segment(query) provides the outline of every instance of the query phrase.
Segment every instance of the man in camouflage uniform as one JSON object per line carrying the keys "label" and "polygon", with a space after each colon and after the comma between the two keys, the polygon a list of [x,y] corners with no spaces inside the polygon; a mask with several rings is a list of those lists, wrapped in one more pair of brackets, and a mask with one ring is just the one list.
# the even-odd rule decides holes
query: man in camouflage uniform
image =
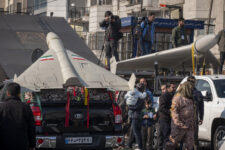
{"label": "man in camouflage uniform", "polygon": [[217,43],[219,47],[219,49],[218,49],[220,52],[220,68],[219,73],[222,74],[223,68],[225,57],[225,29],[222,29],[218,34],[219,39]]}
{"label": "man in camouflage uniform", "polygon": [[185,19],[181,18],[178,20],[178,26],[173,29],[172,32],[172,44],[173,48],[178,47],[185,45],[189,44],[188,43],[187,36],[184,26],[184,20]]}
{"label": "man in camouflage uniform", "polygon": [[175,150],[178,143],[182,141],[183,141],[183,149],[186,150],[191,150],[193,149],[194,141],[194,104],[192,99],[193,97],[193,90],[194,86],[190,82],[186,82],[184,83],[183,83],[178,91],[178,92],[174,97],[172,102],[171,113],[172,120],[171,121],[171,133],[169,139],[169,140],[166,144],[165,150]]}
{"label": "man in camouflage uniform", "polygon": [[[199,91],[194,87],[194,88],[193,91],[194,108],[195,109],[194,113],[195,111],[194,117],[195,121],[194,132],[194,139],[195,141],[194,146],[194,150],[199,150],[199,144],[198,137],[199,125],[201,125],[203,121],[204,113],[204,104],[203,97],[200,91]],[[195,86],[195,84],[196,80],[194,76],[189,76],[191,77],[188,77],[187,81],[191,83]]]}

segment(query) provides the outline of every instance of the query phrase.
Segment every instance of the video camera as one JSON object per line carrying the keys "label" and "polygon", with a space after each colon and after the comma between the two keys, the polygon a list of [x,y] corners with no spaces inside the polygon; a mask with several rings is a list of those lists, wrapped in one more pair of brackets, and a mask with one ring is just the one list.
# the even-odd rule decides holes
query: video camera
{"label": "video camera", "polygon": [[138,17],[137,16],[136,21],[137,24],[141,24],[141,22],[146,20],[146,17]]}
{"label": "video camera", "polygon": [[109,17],[109,21],[111,22],[115,17],[112,15]]}

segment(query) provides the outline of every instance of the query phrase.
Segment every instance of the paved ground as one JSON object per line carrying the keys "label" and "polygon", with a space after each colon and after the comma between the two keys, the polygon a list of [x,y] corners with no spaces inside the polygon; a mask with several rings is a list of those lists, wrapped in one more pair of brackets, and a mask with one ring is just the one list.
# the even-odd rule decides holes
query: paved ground
{"label": "paved ground", "polygon": [[[134,147],[133,149],[123,148],[118,148],[116,149],[112,149],[115,150],[134,150]],[[210,148],[200,148],[200,150],[210,150]],[[179,150],[178,148],[177,150]]]}
{"label": "paved ground", "polygon": [[[130,149],[132,148],[128,148],[118,147],[120,148],[116,148],[112,150],[134,150],[135,148]],[[210,150],[210,148],[205,146],[206,147],[201,147],[200,150]],[[127,143],[128,139],[127,137],[125,140],[126,142],[124,143]],[[179,149],[180,148],[176,149],[179,150]],[[126,147],[126,144],[125,145]]]}

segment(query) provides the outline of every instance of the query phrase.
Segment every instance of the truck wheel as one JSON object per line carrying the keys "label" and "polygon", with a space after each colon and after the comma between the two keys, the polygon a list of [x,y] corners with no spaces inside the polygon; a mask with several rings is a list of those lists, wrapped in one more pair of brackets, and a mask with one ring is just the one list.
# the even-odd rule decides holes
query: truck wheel
{"label": "truck wheel", "polygon": [[214,134],[213,139],[213,150],[223,150],[221,148],[223,144],[225,141],[223,138],[225,137],[225,126],[220,125],[222,126],[218,126]]}

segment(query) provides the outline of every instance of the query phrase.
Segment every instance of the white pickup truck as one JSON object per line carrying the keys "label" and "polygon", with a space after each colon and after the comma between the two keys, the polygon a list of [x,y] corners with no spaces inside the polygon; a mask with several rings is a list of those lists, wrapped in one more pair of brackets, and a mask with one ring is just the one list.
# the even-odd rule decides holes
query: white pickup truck
{"label": "white pickup truck", "polygon": [[[204,75],[205,76],[195,76],[196,78],[196,88],[200,91],[201,91],[204,98],[204,115],[203,124],[199,126],[199,140],[202,141],[206,141],[211,142],[211,146],[212,150],[225,150],[225,120],[225,75],[212,75],[208,76]],[[187,79],[186,77],[181,83],[185,82]]]}

